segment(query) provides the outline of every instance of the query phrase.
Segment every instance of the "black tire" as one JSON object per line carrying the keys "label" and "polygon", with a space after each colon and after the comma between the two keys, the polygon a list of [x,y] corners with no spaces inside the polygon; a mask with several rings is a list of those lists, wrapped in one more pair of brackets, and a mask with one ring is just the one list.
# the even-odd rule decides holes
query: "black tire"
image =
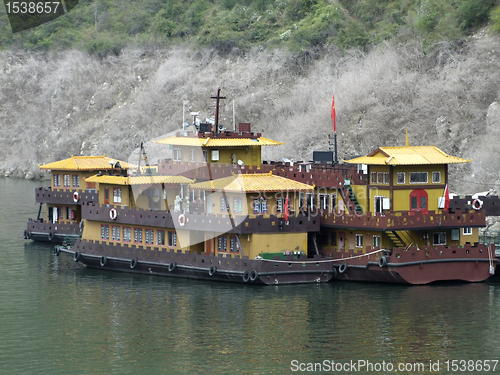
{"label": "black tire", "polygon": [[245,271],[243,275],[242,274],[242,278],[245,283],[249,281],[250,279],[250,273],[249,271]]}
{"label": "black tire", "polygon": [[337,273],[338,273],[337,269],[334,267],[332,271],[332,278],[336,278],[337,277]]}
{"label": "black tire", "polygon": [[137,266],[137,262],[136,258],[132,258],[130,261],[130,268],[133,269]]}
{"label": "black tire", "polygon": [[169,272],[173,272],[174,271],[176,267],[176,263],[174,262],[170,263],[168,266],[168,270]]}
{"label": "black tire", "polygon": [[103,268],[105,266],[107,262],[107,258],[104,256],[103,255],[100,259],[100,264]]}
{"label": "black tire", "polygon": [[54,233],[55,232],[51,231],[48,233],[48,241],[52,241],[52,240],[54,237]]}
{"label": "black tire", "polygon": [[339,272],[342,273],[343,273],[347,270],[348,266],[346,262],[344,262],[340,265],[339,269]]}
{"label": "black tire", "polygon": [[81,258],[81,253],[78,251],[77,250],[74,254],[74,260],[75,262],[79,262]]}
{"label": "black tire", "polygon": [[385,256],[381,256],[379,259],[379,267],[384,268],[382,267],[386,267],[388,262],[387,261],[387,257]]}
{"label": "black tire", "polygon": [[60,251],[61,251],[59,246],[55,246],[54,251],[55,255],[58,256],[60,255]]}
{"label": "black tire", "polygon": [[209,272],[209,276],[213,276],[216,272],[216,269],[213,265],[211,268],[210,266]]}
{"label": "black tire", "polygon": [[31,232],[29,231],[27,231],[27,235],[26,239],[31,239]]}
{"label": "black tire", "polygon": [[252,282],[258,279],[258,272],[256,270],[252,270],[251,272],[250,270],[250,279]]}
{"label": "black tire", "polygon": [[25,239],[29,238],[27,236],[28,231],[26,230],[24,230],[24,234],[23,235],[24,239]]}

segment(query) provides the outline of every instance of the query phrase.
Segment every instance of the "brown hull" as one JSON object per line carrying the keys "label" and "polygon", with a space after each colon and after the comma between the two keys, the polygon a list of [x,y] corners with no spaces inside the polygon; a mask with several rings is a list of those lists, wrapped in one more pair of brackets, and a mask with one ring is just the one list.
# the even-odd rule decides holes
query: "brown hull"
{"label": "brown hull", "polygon": [[61,224],[54,224],[30,219],[27,223],[27,227],[24,233],[24,239],[30,239],[36,241],[56,243],[61,243],[65,242],[74,243],[81,235],[81,229],[77,223]]}
{"label": "brown hull", "polygon": [[73,256],[76,262],[80,262],[88,267],[98,269],[186,278],[215,281],[225,281],[266,285],[312,283],[330,282],[335,272],[332,266],[332,262],[320,257],[312,258],[279,260],[257,260],[246,257],[227,257],[202,254],[187,254],[166,249],[150,248],[140,246],[124,247],[90,241],[80,240],[71,248],[55,247],[56,256],[62,251]]}
{"label": "brown hull", "polygon": [[[467,244],[462,248],[455,246],[446,247],[440,246],[435,249],[428,247],[421,249],[414,247],[407,249],[395,248],[392,252],[386,251],[372,253],[368,255],[351,252],[344,253],[344,260],[337,255],[336,264],[338,272],[335,279],[342,280],[397,283],[418,284],[426,284],[439,281],[455,281],[480,282],[490,278],[490,257],[495,254],[494,244],[490,248],[486,245],[482,244],[471,245]],[[494,269],[497,263],[493,261]]]}

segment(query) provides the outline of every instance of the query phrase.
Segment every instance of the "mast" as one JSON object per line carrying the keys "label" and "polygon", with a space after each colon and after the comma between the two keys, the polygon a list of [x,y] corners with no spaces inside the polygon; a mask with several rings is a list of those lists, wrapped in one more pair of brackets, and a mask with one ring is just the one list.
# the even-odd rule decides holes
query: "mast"
{"label": "mast", "polygon": [[218,129],[219,111],[219,107],[220,99],[226,99],[225,95],[224,97],[220,96],[220,90],[221,92],[220,86],[217,91],[217,95],[215,96],[211,96],[212,99],[216,99],[215,121],[215,132],[218,136],[219,131]]}

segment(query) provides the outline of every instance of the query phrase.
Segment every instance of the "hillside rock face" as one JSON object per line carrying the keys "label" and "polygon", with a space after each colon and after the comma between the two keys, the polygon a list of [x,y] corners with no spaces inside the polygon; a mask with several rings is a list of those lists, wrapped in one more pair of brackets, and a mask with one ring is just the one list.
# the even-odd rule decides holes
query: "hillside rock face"
{"label": "hillside rock face", "polygon": [[[210,98],[220,86],[227,100],[223,101],[220,121],[231,129],[234,103],[236,122],[251,122],[253,131],[264,133],[266,137],[287,142],[284,146],[265,148],[263,158],[280,161],[283,156],[293,160],[310,160],[313,150],[326,150],[332,129],[330,114],[331,96],[335,92],[339,156],[369,153],[378,147],[404,145],[407,126],[411,145],[434,145],[453,155],[475,160],[467,165],[451,166],[452,191],[463,193],[498,188],[500,159],[497,145],[500,133],[500,40],[481,36],[459,46],[442,44],[435,46],[432,53],[423,54],[419,45],[383,45],[366,54],[354,51],[341,54],[335,50],[292,54],[281,51],[254,50],[245,54],[222,57],[211,50],[200,51],[178,46],[163,50],[126,50],[119,56],[101,60],[77,51],[56,54],[0,52],[0,175],[33,178],[41,177],[37,165],[76,155],[107,155],[125,161],[141,141],[149,141],[181,127],[184,102],[187,122],[191,120],[189,111],[199,111],[201,119],[214,116],[214,102]],[[167,150],[149,143],[150,163],[167,155]]]}

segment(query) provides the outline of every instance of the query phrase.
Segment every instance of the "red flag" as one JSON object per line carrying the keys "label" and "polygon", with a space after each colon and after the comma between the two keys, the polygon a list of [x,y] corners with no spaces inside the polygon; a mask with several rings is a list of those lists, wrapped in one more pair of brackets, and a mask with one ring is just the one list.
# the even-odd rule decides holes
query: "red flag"
{"label": "red flag", "polygon": [[446,183],[444,194],[445,202],[444,207],[444,211],[447,211],[449,209],[450,201],[448,186]]}
{"label": "red flag", "polygon": [[335,118],[336,116],[335,109],[334,94],[332,97],[332,102],[331,115],[333,122],[333,126],[334,134],[336,131],[336,125]]}
{"label": "red flag", "polygon": [[284,217],[285,221],[288,221],[289,215],[289,211],[288,207],[289,203],[289,198],[287,193],[286,201],[285,202],[284,213]]}

